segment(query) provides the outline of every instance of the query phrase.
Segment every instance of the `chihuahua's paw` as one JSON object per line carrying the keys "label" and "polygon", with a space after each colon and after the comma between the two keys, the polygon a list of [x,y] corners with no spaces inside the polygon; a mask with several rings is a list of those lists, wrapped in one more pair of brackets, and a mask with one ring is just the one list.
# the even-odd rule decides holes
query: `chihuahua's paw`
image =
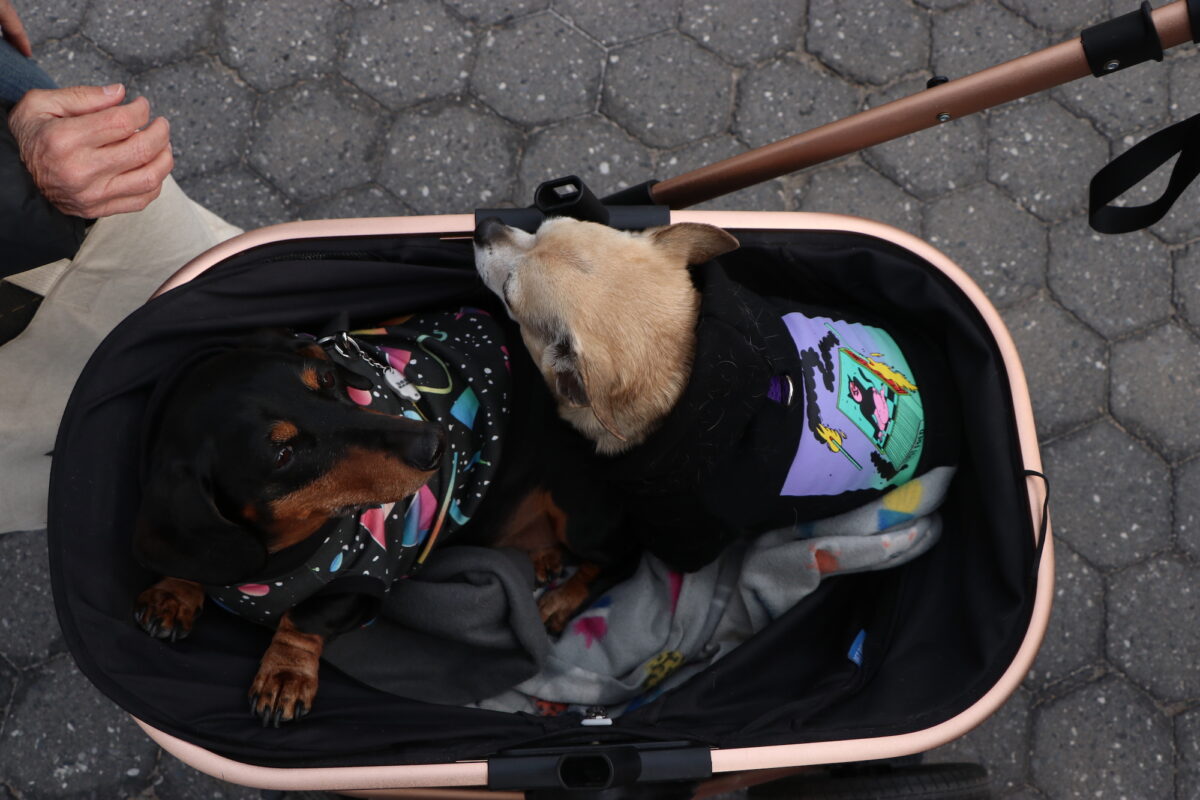
{"label": "chihuahua's paw", "polygon": [[142,592],[135,602],[134,617],[139,626],[152,637],[176,641],[189,635],[196,620],[203,610],[204,593],[199,584],[181,579],[165,578]]}

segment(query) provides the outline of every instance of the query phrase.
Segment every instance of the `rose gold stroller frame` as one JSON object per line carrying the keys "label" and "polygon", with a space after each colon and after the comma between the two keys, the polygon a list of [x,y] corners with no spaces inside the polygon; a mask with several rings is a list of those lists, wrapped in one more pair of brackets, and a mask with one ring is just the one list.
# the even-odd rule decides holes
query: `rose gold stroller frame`
{"label": "rose gold stroller frame", "polygon": [[[1087,76],[1092,72],[1079,37],[740,155],[649,186],[645,195],[655,204],[679,209]],[[923,730],[894,736],[759,747],[714,749],[711,754],[714,778],[699,789],[698,797],[776,778],[810,766],[897,757],[931,750],[965,734],[995,712],[1016,689],[1031,666],[1048,624],[1053,587],[1054,561],[1050,526],[1046,519],[1034,603],[1022,643],[1004,673],[974,704],[950,719]],[[260,767],[231,760],[166,734],[138,720],[147,733],[167,751],[196,768],[228,781],[269,789],[334,791],[360,797],[424,797],[466,800],[501,797],[516,800],[520,793],[486,791],[488,767],[485,761],[378,767],[280,769]],[[888,225],[847,216],[792,212],[711,212],[675,210],[670,221],[710,223],[731,230],[834,231],[860,234],[888,241],[927,261],[955,283],[979,311],[1000,351],[1010,383],[1022,461],[1026,471],[1042,471],[1027,385],[1015,346],[997,311],[963,270],[926,242]],[[157,293],[182,285],[229,256],[260,245],[306,238],[415,235],[460,238],[471,236],[476,223],[473,214],[292,223],[249,232],[214,248],[182,268]],[[1193,38],[1186,0],[1178,0],[1153,11],[1151,18],[1163,50],[1180,45]],[[1042,480],[1027,479],[1032,530],[1042,529],[1046,489]]]}
{"label": "rose gold stroller frame", "polygon": [[[1012,662],[993,687],[965,711],[938,725],[908,734],[874,738],[733,749],[714,749],[711,755],[715,783],[723,774],[753,772],[901,756],[927,751],[962,736],[995,712],[1018,686],[1032,664],[1048,624],[1053,587],[1053,548],[1047,523],[1032,614],[1025,636]],[[140,724],[161,747],[193,767],[227,781],[262,788],[285,790],[321,790],[366,797],[460,797],[484,795],[415,790],[439,787],[486,787],[488,766],[484,761],[399,766],[328,768],[266,768],[231,760],[166,734],[138,720]],[[670,221],[707,223],[732,230],[835,231],[861,234],[891,242],[928,261],[959,287],[983,317],[1001,353],[1010,383],[1024,469],[1040,472],[1042,467],[1027,386],[1016,348],[1000,316],[974,281],[945,255],[917,237],[881,223],[848,216],[799,212],[675,211]],[[475,227],[473,215],[459,215],[297,222],[252,231],[225,242],[187,264],[158,290],[157,295],[188,282],[224,259],[247,249],[280,241],[330,237],[431,235],[449,238],[470,237]],[[1046,490],[1041,480],[1027,480],[1033,531],[1041,526]],[[776,771],[745,776],[746,782],[781,777]],[[490,798],[506,793],[486,793]]]}

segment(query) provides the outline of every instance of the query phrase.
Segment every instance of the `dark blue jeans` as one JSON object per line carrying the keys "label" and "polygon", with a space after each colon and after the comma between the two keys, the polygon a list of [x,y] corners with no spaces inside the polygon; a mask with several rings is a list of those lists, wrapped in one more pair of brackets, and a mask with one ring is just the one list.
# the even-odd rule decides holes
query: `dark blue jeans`
{"label": "dark blue jeans", "polygon": [[33,61],[24,56],[6,41],[0,39],[0,103],[11,105],[20,100],[29,89],[51,89],[58,88],[56,83]]}

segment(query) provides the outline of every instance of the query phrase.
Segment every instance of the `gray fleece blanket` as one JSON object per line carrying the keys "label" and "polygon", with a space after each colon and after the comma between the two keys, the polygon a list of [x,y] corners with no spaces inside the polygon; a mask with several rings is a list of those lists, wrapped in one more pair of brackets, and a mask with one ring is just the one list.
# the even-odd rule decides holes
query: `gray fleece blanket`
{"label": "gray fleece blanket", "polygon": [[717,561],[694,573],[675,573],[651,556],[644,557],[635,573],[575,618],[557,640],[547,636],[537,614],[532,570],[525,556],[509,551],[453,546],[435,552],[419,575],[394,585],[379,619],[370,627],[334,640],[326,650],[326,659],[348,674],[383,691],[436,702],[477,705],[488,709],[546,714],[604,705],[610,717],[649,701],[716,662],[807,596],[828,576],[896,567],[921,555],[938,541],[941,531],[940,507],[955,471],[951,467],[939,467],[895,489],[871,504],[832,518],[764,534],[729,548]]}

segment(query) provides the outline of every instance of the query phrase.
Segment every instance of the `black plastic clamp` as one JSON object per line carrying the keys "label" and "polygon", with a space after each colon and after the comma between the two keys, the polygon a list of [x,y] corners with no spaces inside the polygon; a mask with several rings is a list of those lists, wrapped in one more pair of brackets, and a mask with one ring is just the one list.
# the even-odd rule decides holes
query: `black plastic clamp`
{"label": "black plastic clamp", "polygon": [[703,780],[712,776],[711,749],[679,742],[665,743],[572,747],[518,751],[513,755],[496,756],[488,760],[488,788],[494,790],[567,790],[567,797],[578,797],[580,791],[597,791],[629,786],[635,783],[679,783]]}
{"label": "black plastic clamp", "polygon": [[[1151,6],[1148,0],[1144,0],[1138,10],[1093,26],[1082,31],[1080,37],[1086,58],[1094,76],[1101,77],[1150,60],[1163,61],[1163,48],[1151,15]],[[1197,0],[1188,0],[1194,5]]]}
{"label": "black plastic clamp", "polygon": [[534,205],[524,208],[476,209],[475,214],[477,226],[484,219],[495,217],[503,223],[533,233],[547,217],[563,216],[603,224],[622,230],[637,230],[670,224],[670,210],[665,206],[653,204],[649,191],[654,182],[649,182],[600,199],[595,196],[581,179],[573,175],[544,182],[534,192]]}

